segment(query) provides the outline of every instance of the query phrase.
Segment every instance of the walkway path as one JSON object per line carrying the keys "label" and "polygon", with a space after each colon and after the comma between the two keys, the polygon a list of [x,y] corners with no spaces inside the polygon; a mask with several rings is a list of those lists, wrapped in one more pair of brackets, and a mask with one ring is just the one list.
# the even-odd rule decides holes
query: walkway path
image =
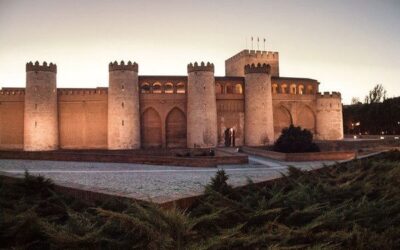
{"label": "walkway path", "polygon": [[146,165],[140,164],[114,163],[74,162],[46,161],[16,160],[0,160],[0,171],[5,172],[12,175],[23,176],[25,170],[34,175],[41,175],[50,178],[58,184],[73,184],[82,185],[87,188],[99,191],[118,193],[140,199],[150,199],[156,202],[162,202],[182,197],[200,194],[203,192],[205,186],[215,174],[218,168],[223,168],[229,176],[229,183],[234,186],[238,186],[245,185],[250,178],[253,182],[259,182],[279,177],[287,171],[287,166],[292,165],[299,168],[307,170],[333,164],[336,162],[282,162],[256,156],[249,156],[249,164],[241,165],[224,165],[217,168],[200,168]]}
{"label": "walkway path", "polygon": [[[165,166],[156,166],[136,164],[110,163],[59,162],[49,161],[7,160],[0,160],[0,170],[9,174],[23,176],[25,170],[34,175],[41,175],[50,178],[57,183],[75,184],[82,185],[88,188],[100,191],[114,192],[140,199],[150,199],[154,201],[159,202],[202,193],[205,186],[215,174],[217,170],[216,168],[197,168]],[[219,168],[224,168],[229,176],[229,183],[235,186],[245,185],[249,178],[256,182],[264,181],[270,179],[276,178],[286,171],[286,166],[280,165],[273,165],[265,163],[266,164],[230,165],[219,166]]]}

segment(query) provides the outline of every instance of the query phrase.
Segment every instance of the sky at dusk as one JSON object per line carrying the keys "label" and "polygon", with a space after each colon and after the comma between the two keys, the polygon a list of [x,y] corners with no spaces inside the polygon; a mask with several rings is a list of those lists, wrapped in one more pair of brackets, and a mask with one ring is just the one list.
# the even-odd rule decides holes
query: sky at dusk
{"label": "sky at dusk", "polygon": [[278,51],[280,56],[280,76],[306,77],[320,80],[320,91],[341,91],[345,105],[354,97],[362,99],[375,84],[383,84],[390,97],[400,95],[400,0],[327,1],[316,0],[300,1],[244,1],[224,0],[180,1],[175,0],[163,1],[139,0],[135,1],[73,0],[66,1],[50,0],[0,0],[0,87],[25,87],[25,62],[38,60],[56,63],[58,68],[57,79],[58,87],[104,87],[108,85],[108,63],[115,60],[138,61],[140,75],[187,75],[186,64],[196,61],[209,61],[215,64],[217,76],[224,76],[224,60],[246,48],[250,48],[250,37],[267,37],[266,50]]}

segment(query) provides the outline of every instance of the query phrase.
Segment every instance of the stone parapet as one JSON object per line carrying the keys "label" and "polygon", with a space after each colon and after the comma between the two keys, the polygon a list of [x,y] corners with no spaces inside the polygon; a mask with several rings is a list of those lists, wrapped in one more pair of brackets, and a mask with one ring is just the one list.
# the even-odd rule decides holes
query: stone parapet
{"label": "stone parapet", "polygon": [[324,93],[318,92],[317,95],[318,98],[341,98],[341,93],[339,92],[322,92]]}
{"label": "stone parapet", "polygon": [[214,64],[209,62],[208,61],[206,65],[204,62],[199,63],[201,64],[200,65],[196,62],[193,64],[191,63],[187,65],[188,74],[189,73],[197,71],[207,71],[214,72]]}
{"label": "stone parapet", "polygon": [[98,89],[58,89],[58,95],[103,95],[107,94],[108,90],[107,88],[100,88],[102,89],[96,88]]}
{"label": "stone parapet", "polygon": [[2,90],[1,88],[0,93],[0,95],[25,95],[25,90]]}
{"label": "stone parapet", "polygon": [[128,62],[126,65],[124,61],[121,61],[119,65],[117,61],[114,61],[109,63],[109,72],[114,71],[122,71],[126,70],[131,71],[138,72],[138,64],[135,62],[128,61]]}
{"label": "stone parapet", "polygon": [[50,63],[48,66],[47,62],[43,62],[43,66],[42,64],[41,66],[37,60],[34,64],[31,62],[27,63],[26,66],[26,72],[33,71],[37,72],[38,71],[46,71],[50,72],[57,73],[57,68],[56,64]]}
{"label": "stone parapet", "polygon": [[271,66],[264,63],[265,64],[262,64],[258,63],[257,65],[253,64],[250,65],[250,64],[245,65],[245,66],[244,70],[245,74],[258,73],[263,73],[270,74],[271,70]]}
{"label": "stone parapet", "polygon": [[243,57],[244,56],[250,56],[259,58],[263,58],[271,60],[278,60],[279,58],[279,53],[277,52],[269,51],[251,50],[242,50],[242,51],[235,55],[227,59],[226,61],[230,62],[231,61],[236,61]]}

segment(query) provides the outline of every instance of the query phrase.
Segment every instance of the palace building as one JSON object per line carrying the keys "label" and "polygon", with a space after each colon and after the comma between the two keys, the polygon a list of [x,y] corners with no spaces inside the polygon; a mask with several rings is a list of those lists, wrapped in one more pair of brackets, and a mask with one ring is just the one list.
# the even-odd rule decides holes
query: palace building
{"label": "palace building", "polygon": [[225,61],[225,76],[215,76],[213,63],[192,63],[187,66],[187,75],[175,76],[139,75],[139,66],[135,63],[114,62],[109,64],[109,88],[81,89],[57,88],[57,65],[50,63],[26,63],[26,88],[4,88],[0,90],[0,149],[15,149],[31,151],[66,149],[111,149],[168,148],[206,148],[222,146],[258,146],[272,144],[280,134],[282,129],[292,124],[311,130],[317,140],[343,140],[342,106],[340,93],[318,93],[319,82],[313,79],[285,77],[279,76],[279,54],[275,52],[244,50]]}

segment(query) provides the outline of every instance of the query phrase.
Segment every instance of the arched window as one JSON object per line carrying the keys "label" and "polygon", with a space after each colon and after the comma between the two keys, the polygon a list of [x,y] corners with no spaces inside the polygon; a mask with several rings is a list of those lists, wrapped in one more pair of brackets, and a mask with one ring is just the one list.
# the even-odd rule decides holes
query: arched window
{"label": "arched window", "polygon": [[172,94],[174,92],[173,85],[172,83],[166,83],[164,86],[164,92],[168,94]]}
{"label": "arched window", "polygon": [[235,93],[238,94],[242,94],[243,92],[242,85],[240,84],[236,84],[235,87]]}
{"label": "arched window", "polygon": [[232,85],[231,84],[227,84],[226,87],[226,93],[229,94],[233,94],[234,93],[234,89]]}
{"label": "arched window", "polygon": [[185,92],[185,87],[184,83],[179,83],[176,85],[176,89],[178,90],[176,90],[178,94],[184,94]]}
{"label": "arched window", "polygon": [[310,94],[314,94],[313,86],[312,85],[308,85],[307,88],[307,93]]}
{"label": "arched window", "polygon": [[278,85],[276,84],[272,84],[272,93],[275,94],[277,93],[278,89]]}
{"label": "arched window", "polygon": [[215,89],[216,94],[222,94],[222,88],[220,84],[218,83],[217,82]]}
{"label": "arched window", "polygon": [[153,84],[152,87],[153,93],[162,93],[162,87],[161,83],[157,82]]}
{"label": "arched window", "polygon": [[296,94],[296,84],[291,84],[290,87],[290,94]]}
{"label": "arched window", "polygon": [[150,85],[147,83],[143,83],[141,86],[141,93],[150,93]]}
{"label": "arched window", "polygon": [[298,93],[301,95],[305,94],[304,91],[304,86],[303,85],[299,85],[298,88]]}
{"label": "arched window", "polygon": [[286,94],[287,92],[287,84],[281,84],[281,93]]}

